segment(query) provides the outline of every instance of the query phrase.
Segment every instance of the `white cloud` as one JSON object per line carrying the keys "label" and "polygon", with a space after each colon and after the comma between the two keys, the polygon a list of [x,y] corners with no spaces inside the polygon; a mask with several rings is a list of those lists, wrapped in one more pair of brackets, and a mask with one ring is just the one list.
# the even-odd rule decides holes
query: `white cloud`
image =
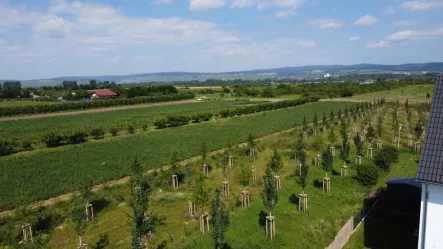
{"label": "white cloud", "polygon": [[242,45],[236,44],[221,46],[215,46],[210,48],[203,51],[203,54],[208,55],[231,56],[242,56],[240,57],[249,56],[258,57],[263,59],[271,57],[287,56],[295,52],[300,48],[302,49],[315,48],[317,44],[313,41],[309,40],[286,38],[281,38],[267,43],[253,43],[249,45]]}
{"label": "white cloud", "polygon": [[113,57],[109,59],[104,61],[104,63],[116,63],[120,61],[123,57],[121,56],[116,56],[114,57]]}
{"label": "white cloud", "polygon": [[329,19],[315,19],[313,20],[309,20],[308,19],[307,24],[311,26],[315,26],[323,29],[334,28],[341,28],[344,24],[343,22],[339,20]]}
{"label": "white cloud", "polygon": [[388,15],[394,14],[396,12],[396,8],[394,6],[390,5],[386,7],[382,10],[382,12],[383,14]]}
{"label": "white cloud", "polygon": [[223,43],[231,42],[235,42],[240,40],[240,38],[236,36],[227,36],[223,37],[216,41],[216,42]]}
{"label": "white cloud", "polygon": [[172,0],[154,0],[153,2],[156,4],[164,4],[165,5],[173,3],[172,2]]}
{"label": "white cloud", "polygon": [[366,45],[366,48],[383,48],[390,47],[390,45],[388,41],[381,40],[381,41],[374,43],[370,43]]}
{"label": "white cloud", "polygon": [[305,0],[273,0],[274,4],[278,6],[278,7],[285,8],[297,9],[298,8],[304,3],[307,1]]}
{"label": "white cloud", "polygon": [[275,12],[275,17],[278,18],[285,18],[290,17],[295,15],[297,13],[293,10],[292,9],[288,10],[279,10]]}
{"label": "white cloud", "polygon": [[50,62],[54,62],[57,61],[57,58],[53,57],[49,59]]}
{"label": "white cloud", "polygon": [[250,7],[254,5],[254,4],[258,4],[256,2],[256,0],[233,0],[231,4],[231,7],[234,8],[239,8]]}
{"label": "white cloud", "polygon": [[56,16],[50,16],[50,17],[42,19],[42,20],[36,23],[33,27],[34,31],[39,32],[41,32],[47,34],[51,36],[61,36],[65,35],[70,32],[74,24],[60,17]]}
{"label": "white cloud", "polygon": [[393,41],[417,40],[420,40],[435,39],[440,37],[443,36],[443,28],[438,28],[440,29],[426,30],[420,30],[422,31],[414,30],[406,30],[397,32],[388,36],[388,40]]}
{"label": "white cloud", "polygon": [[399,20],[395,22],[394,21],[393,26],[398,27],[403,27],[416,25],[420,22],[417,21],[411,20]]}
{"label": "white cloud", "polygon": [[269,3],[263,0],[262,0],[258,2],[257,7],[258,10],[261,10],[265,8],[269,5]]}
{"label": "white cloud", "polygon": [[431,9],[442,8],[443,6],[443,2],[441,1],[408,1],[404,2],[400,5],[401,7],[410,11],[423,11],[433,8]]}
{"label": "white cloud", "polygon": [[7,54],[6,53],[5,57],[10,57],[27,58],[32,58],[41,57],[42,55],[40,54],[28,52],[23,52],[23,53]]}
{"label": "white cloud", "polygon": [[375,18],[369,15],[366,15],[356,20],[355,23],[356,25],[369,26],[373,25],[374,23],[378,22],[378,19]]}
{"label": "white cloud", "polygon": [[360,40],[360,36],[353,36],[349,38],[349,41],[356,41]]}
{"label": "white cloud", "polygon": [[219,8],[225,5],[226,1],[227,0],[190,0],[190,4],[189,9],[191,11],[204,11],[216,8]]}

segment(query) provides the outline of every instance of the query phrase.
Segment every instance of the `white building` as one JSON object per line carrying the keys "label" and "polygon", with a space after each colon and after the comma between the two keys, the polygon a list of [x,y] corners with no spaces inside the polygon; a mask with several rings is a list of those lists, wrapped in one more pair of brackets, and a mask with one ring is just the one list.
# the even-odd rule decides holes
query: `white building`
{"label": "white building", "polygon": [[435,90],[425,139],[416,178],[417,181],[422,182],[422,195],[421,202],[420,223],[418,249],[439,249],[443,248],[443,74],[441,74],[437,82]]}

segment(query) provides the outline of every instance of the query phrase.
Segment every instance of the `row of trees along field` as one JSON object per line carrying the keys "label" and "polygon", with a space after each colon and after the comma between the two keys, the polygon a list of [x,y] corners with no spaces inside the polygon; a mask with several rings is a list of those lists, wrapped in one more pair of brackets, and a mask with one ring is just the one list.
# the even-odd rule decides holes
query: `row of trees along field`
{"label": "row of trees along field", "polygon": [[[335,153],[331,148],[339,141],[334,129],[338,128],[342,141],[339,157],[344,163],[342,170],[348,169],[346,165],[353,164],[357,171],[356,179],[364,186],[374,186],[379,178],[379,171],[389,171],[390,167],[398,161],[400,144],[399,123],[400,104],[398,102],[392,105],[386,103],[382,98],[370,103],[358,104],[344,110],[330,111],[329,116],[325,112],[321,121],[315,114],[311,124],[304,117],[303,126],[294,132],[296,140],[294,144],[293,157],[296,163],[294,173],[291,177],[300,184],[302,191],[300,195],[299,210],[304,211],[308,210],[306,189],[308,182],[308,171],[314,165],[309,165],[306,152],[310,150],[317,151],[323,151],[321,156],[316,158],[315,164],[325,170],[326,176],[323,180],[330,183],[331,179],[327,176],[332,169]],[[178,176],[177,181],[181,178],[190,193],[190,217],[195,217],[200,220],[200,228],[202,232],[206,231],[205,219],[210,219],[212,229],[210,231],[215,248],[222,248],[226,245],[225,235],[231,222],[230,213],[226,206],[226,190],[215,189],[214,192],[206,183],[209,179],[205,173],[192,176],[192,169],[187,165],[178,168],[178,161],[173,153],[170,171],[161,171],[157,174],[146,175],[136,158],[131,164],[130,197],[130,207],[133,213],[130,217],[132,240],[131,246],[135,249],[142,248],[154,238],[152,233],[160,222],[157,216],[153,215],[149,208],[149,197],[155,184],[150,184],[158,181],[152,177],[163,177],[163,182],[170,186],[170,175]],[[271,211],[279,204],[280,176],[283,165],[282,158],[275,144],[272,154],[268,161],[261,185],[262,190],[260,196],[263,202],[263,206],[269,211],[269,216],[265,217],[269,222],[271,238],[273,233],[272,226],[278,217],[272,216]],[[91,193],[92,185],[86,182],[79,192],[71,201],[70,216],[80,240],[79,248],[83,248],[82,237],[85,233],[86,228],[94,219],[90,212],[84,212],[85,208],[92,207]],[[407,101],[404,106],[406,129],[408,133],[416,132],[418,140],[422,136],[427,122],[426,112],[430,110],[427,104],[411,106]],[[362,164],[358,159],[354,164],[350,158],[351,142],[351,134],[355,134],[352,139],[357,159],[363,156],[362,150],[365,142],[372,151],[373,139],[377,137],[377,153],[374,159]],[[27,229],[30,222],[36,223],[36,218],[29,215],[30,211],[26,203],[21,203],[15,210],[16,215],[11,218],[12,222],[18,222]],[[389,109],[392,109],[392,131],[394,137],[398,136],[393,146],[378,146],[385,127]],[[249,134],[247,146],[237,148],[243,152],[236,156],[247,156],[252,163],[258,152],[254,138]],[[253,173],[243,165],[238,165],[235,177],[242,186],[249,186]],[[200,163],[205,167],[208,154],[206,142],[202,142]],[[10,239],[16,241],[18,229],[13,232],[5,229],[3,238],[15,234]],[[417,125],[412,129],[412,118],[413,112],[417,112]],[[329,144],[327,148],[323,148],[323,137],[327,137]],[[326,135],[322,136],[316,132],[320,125]],[[223,173],[226,177],[226,163],[222,161]],[[325,186],[322,191],[331,192],[330,185]],[[356,128],[357,120],[361,125],[359,133]],[[194,214],[194,205],[199,207],[198,213]],[[313,137],[309,145],[307,139],[308,135]],[[204,210],[209,204],[210,210],[209,214]],[[367,153],[368,159],[372,159],[372,154]],[[4,224],[11,226],[8,219]],[[341,177],[348,176],[342,172]],[[227,159],[223,153],[223,160]],[[40,243],[37,239],[35,244]]]}
{"label": "row of trees along field", "polygon": [[[64,133],[53,131],[43,135],[40,141],[32,141],[28,138],[10,138],[4,137],[0,138],[0,156],[4,156],[23,151],[28,151],[33,150],[36,144],[40,142],[44,144],[49,148],[72,144],[79,144],[87,142],[90,136],[95,140],[103,139],[106,132],[112,133],[112,136],[117,136],[120,131],[125,130],[130,134],[134,134],[136,129],[140,128],[147,132],[148,127],[147,123],[143,123],[138,126],[135,124],[126,124],[126,122],[121,125],[115,125],[106,129],[102,127],[96,127],[89,130],[82,129],[80,130],[74,130]],[[222,110],[217,113],[207,112],[195,114],[190,117],[177,115],[171,115],[157,119],[154,123],[158,129],[162,129],[170,127],[177,127],[189,124],[189,122],[197,123],[210,120],[214,117],[219,118],[224,118],[249,114],[253,113],[273,110],[302,105],[311,102],[317,102],[318,98],[304,98],[296,100],[292,100],[241,107],[231,110],[230,109]]]}

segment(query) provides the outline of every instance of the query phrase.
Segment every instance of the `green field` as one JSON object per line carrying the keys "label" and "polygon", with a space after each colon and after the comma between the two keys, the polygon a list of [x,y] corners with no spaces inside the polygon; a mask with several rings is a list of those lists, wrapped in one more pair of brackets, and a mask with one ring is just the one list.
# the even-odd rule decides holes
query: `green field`
{"label": "green field", "polygon": [[362,100],[366,101],[370,101],[376,98],[384,97],[388,101],[396,101],[397,99],[401,101],[405,101],[407,99],[410,101],[424,102],[427,101],[426,95],[428,91],[431,95],[433,94],[435,85],[410,85],[408,86],[399,88],[385,91],[378,92],[366,93],[361,95],[353,96],[352,99]]}
{"label": "green field", "polygon": [[[363,202],[369,190],[361,186],[354,180],[355,168],[351,166],[349,170],[349,177],[341,178],[339,174],[342,161],[336,156],[334,162],[334,169],[331,178],[331,193],[325,194],[321,189],[321,181],[324,176],[324,172],[320,167],[311,166],[309,171],[307,192],[309,197],[309,207],[307,212],[301,214],[297,209],[297,200],[291,196],[301,193],[301,188],[291,174],[294,167],[293,162],[290,158],[295,138],[287,134],[270,136],[259,144],[258,160],[253,163],[258,173],[259,182],[271,155],[271,148],[277,145],[283,158],[284,166],[282,173],[282,189],[279,193],[279,202],[272,212],[276,219],[276,226],[277,234],[276,239],[271,241],[265,235],[261,217],[267,212],[263,207],[260,192],[263,187],[261,183],[247,187],[252,194],[251,208],[245,210],[231,203],[239,196],[241,187],[235,180],[235,169],[228,171],[226,179],[230,182],[232,198],[226,202],[231,212],[231,223],[226,235],[226,241],[230,248],[289,248],[293,249],[318,248],[324,248],[331,242],[342,225],[363,206]],[[198,230],[198,220],[186,218],[184,214],[187,206],[189,186],[183,183],[178,191],[173,191],[169,188],[162,186],[156,186],[151,197],[151,213],[166,218],[156,228],[156,245],[164,245],[168,248],[210,248],[214,246],[210,234],[202,235]],[[131,213],[128,206],[117,201],[101,213],[97,221],[88,228],[85,239],[93,245],[104,232],[108,235],[110,245],[120,248],[126,248],[130,246],[130,229],[127,213]],[[415,176],[419,154],[415,153],[410,153],[408,149],[402,149],[399,162],[392,166],[390,173],[382,173],[379,179],[379,183],[373,189],[384,185],[389,178],[396,176]],[[77,238],[71,224],[67,223],[60,228],[54,231],[49,244],[53,248],[64,248],[76,243]],[[222,168],[216,167],[211,171],[207,184],[213,188],[220,188],[223,177]],[[363,245],[363,225],[348,244],[346,249],[365,249]],[[117,189],[111,188],[96,195],[111,199],[119,193],[125,195],[127,200],[129,189],[127,185]],[[250,164],[240,150],[233,149],[236,167],[243,163]],[[209,165],[216,165],[228,156],[227,152],[211,157],[208,162]],[[310,149],[308,153],[308,163],[312,160],[317,151]],[[194,163],[194,172],[200,172],[200,163]],[[385,141],[389,141],[389,132],[385,132],[384,137]],[[324,148],[326,145],[326,136],[322,135]],[[353,149],[350,156],[351,160],[356,155]],[[364,157],[363,164],[372,160]],[[388,121],[384,127],[390,126]],[[164,174],[170,176],[170,172]]]}
{"label": "green field", "polygon": [[9,100],[3,100],[5,101],[0,101],[0,107],[11,107],[20,106],[39,105],[56,104],[60,102],[41,101],[22,100],[13,100],[7,101]]}
{"label": "green field", "polygon": [[208,122],[181,127],[107,139],[102,141],[37,151],[0,158],[0,186],[4,186],[0,190],[1,201],[0,208],[11,207],[15,191],[22,186],[29,191],[33,201],[55,196],[78,188],[86,178],[92,178],[95,184],[123,177],[128,173],[127,163],[134,155],[138,155],[145,169],[156,168],[167,163],[173,151],[177,152],[180,160],[198,155],[202,141],[206,141],[209,150],[216,150],[230,144],[234,144],[245,141],[248,133],[258,137],[293,127],[296,123],[300,124],[305,114],[310,121],[316,112],[319,117],[328,112],[332,109],[336,110],[345,108],[350,103],[331,103],[323,102],[313,104],[232,118],[215,120]]}
{"label": "green field", "polygon": [[13,137],[20,136],[33,136],[47,132],[51,130],[55,130],[61,132],[74,129],[79,129],[91,127],[108,127],[113,125],[122,124],[133,122],[146,122],[151,126],[157,116],[171,114],[189,115],[200,112],[213,111],[264,102],[262,101],[227,101],[223,100],[215,101],[202,102],[149,107],[120,110],[104,112],[66,116],[62,116],[45,118],[0,122],[0,135],[2,134]]}

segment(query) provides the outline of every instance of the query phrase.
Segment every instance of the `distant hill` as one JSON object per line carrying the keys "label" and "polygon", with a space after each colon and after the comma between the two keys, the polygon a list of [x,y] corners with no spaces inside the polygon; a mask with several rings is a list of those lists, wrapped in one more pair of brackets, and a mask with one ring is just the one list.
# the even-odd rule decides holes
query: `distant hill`
{"label": "distant hill", "polygon": [[290,77],[297,78],[313,79],[322,77],[326,74],[330,74],[333,76],[340,76],[352,74],[390,73],[419,74],[423,74],[423,72],[443,72],[443,62],[436,62],[432,63],[416,63],[396,65],[365,64],[347,65],[314,65],[253,70],[215,73],[183,72],[166,72],[120,75],[88,76],[71,76],[59,77],[43,80],[30,80],[22,81],[25,86],[58,85],[64,80],[75,80],[85,82],[92,79],[102,81],[108,81],[123,84],[149,82],[153,81],[162,82],[183,81],[217,79],[221,80],[246,79],[253,80],[275,78],[286,78]]}

